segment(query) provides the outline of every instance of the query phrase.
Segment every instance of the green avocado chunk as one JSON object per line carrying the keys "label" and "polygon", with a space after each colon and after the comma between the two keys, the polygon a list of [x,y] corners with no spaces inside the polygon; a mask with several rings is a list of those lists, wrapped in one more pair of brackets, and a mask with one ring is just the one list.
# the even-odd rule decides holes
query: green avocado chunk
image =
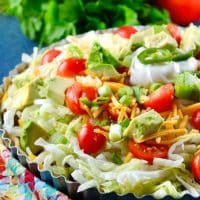
{"label": "green avocado chunk", "polygon": [[132,35],[130,41],[132,45],[140,44],[143,43],[145,38],[151,36],[155,34],[154,28],[152,27],[146,29],[145,30],[139,31]]}
{"label": "green avocado chunk", "polygon": [[122,78],[123,76],[122,74],[118,73],[114,67],[112,65],[108,64],[99,64],[94,66],[90,69],[88,69],[89,73],[92,75],[94,75],[99,77],[103,79],[104,80],[118,80]]}
{"label": "green avocado chunk", "polygon": [[47,97],[51,99],[56,103],[62,105],[64,104],[65,92],[66,88],[73,84],[74,80],[74,79],[58,77],[54,77],[56,78],[49,79],[46,83],[47,87]]}
{"label": "green avocado chunk", "polygon": [[153,110],[151,110],[149,111],[144,113],[132,119],[129,125],[125,130],[123,134],[125,136],[133,137],[134,141],[138,143],[142,142],[145,137],[153,133],[157,132],[160,128],[164,120],[160,115],[160,114]]}
{"label": "green avocado chunk", "polygon": [[29,147],[31,151],[34,155],[36,155],[43,150],[43,148],[34,144],[37,139],[41,137],[46,140],[47,139],[49,138],[49,134],[41,127],[33,121],[32,122],[31,120],[26,122],[23,128],[23,130],[20,136],[20,142],[21,148],[25,151],[27,147]]}
{"label": "green avocado chunk", "polygon": [[161,32],[160,32],[156,34],[149,36],[146,37],[144,41],[146,47],[149,48],[173,48],[177,47],[177,43],[175,39],[173,38],[172,37],[172,36],[167,33],[163,31]]}
{"label": "green avocado chunk", "polygon": [[197,76],[192,74],[189,72],[185,72],[183,73],[178,75],[175,80],[175,96],[179,98],[185,99],[192,100],[200,101],[200,80]]}
{"label": "green avocado chunk", "polygon": [[13,96],[12,97],[13,100],[10,106],[12,108],[17,109],[15,110],[20,110],[24,108],[24,107],[29,105],[33,103],[34,99],[38,98],[39,96],[39,92],[38,87],[39,83],[40,85],[41,79],[38,78],[29,83],[17,90]]}
{"label": "green avocado chunk", "polygon": [[200,46],[200,28],[192,24],[187,28],[186,29],[183,34],[180,46],[181,50],[182,49],[185,51],[197,50]]}
{"label": "green avocado chunk", "polygon": [[104,48],[97,42],[95,42],[91,48],[90,52],[89,57],[86,64],[88,69],[90,69],[97,65],[102,64],[109,64],[113,66],[113,67],[117,67],[121,66],[121,64],[109,51]]}
{"label": "green avocado chunk", "polygon": [[115,67],[116,68],[120,66],[121,66],[121,64],[115,57],[110,54],[110,52],[105,49],[97,42],[95,42],[92,47],[90,52],[89,57],[86,64],[87,64],[87,71],[92,75],[94,75],[104,79],[105,80],[118,80],[124,76],[116,71]]}

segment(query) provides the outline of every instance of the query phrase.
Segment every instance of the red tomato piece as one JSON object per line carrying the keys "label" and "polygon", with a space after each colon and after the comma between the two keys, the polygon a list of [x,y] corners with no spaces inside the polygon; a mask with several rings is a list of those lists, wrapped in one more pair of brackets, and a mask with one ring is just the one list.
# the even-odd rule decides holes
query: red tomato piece
{"label": "red tomato piece", "polygon": [[151,146],[144,143],[139,143],[141,144],[136,143],[132,140],[130,140],[128,144],[129,149],[133,156],[139,159],[142,159],[147,161],[151,164],[152,163],[154,158],[167,158],[168,154],[168,148],[165,146],[161,145],[157,145]]}
{"label": "red tomato piece", "polygon": [[82,127],[82,128],[78,134],[78,140],[80,148],[86,153],[89,154],[97,153],[103,149],[105,145],[106,141],[106,137],[104,135],[93,132],[96,127],[89,123]]}
{"label": "red tomato piece", "polygon": [[114,33],[119,34],[121,37],[129,39],[131,36],[131,35],[136,33],[137,31],[137,29],[131,26],[121,26],[123,27],[119,27]]}
{"label": "red tomato piece", "polygon": [[65,101],[68,108],[75,114],[85,114],[85,110],[82,109],[80,105],[80,101],[79,101],[81,97],[86,97],[91,101],[97,98],[98,94],[97,89],[93,87],[86,87],[77,82],[76,82],[68,88],[67,89],[65,95]]}
{"label": "red tomato piece", "polygon": [[113,111],[110,106],[109,108],[108,106],[107,112],[108,116],[114,121],[117,121],[118,117],[118,116],[117,112]]}
{"label": "red tomato piece", "polygon": [[192,160],[192,172],[194,176],[195,179],[199,182],[200,182],[200,152],[199,152],[197,153],[196,153]]}
{"label": "red tomato piece", "polygon": [[158,112],[164,112],[172,108],[173,101],[174,97],[174,88],[172,84],[167,84],[162,86],[149,95],[149,99],[143,103],[146,108],[151,108],[157,111]]}
{"label": "red tomato piece", "polygon": [[166,28],[167,28],[168,31],[171,35],[177,42],[179,44],[180,44],[181,38],[181,32],[178,26],[172,23],[171,23],[169,24],[168,24]]}
{"label": "red tomato piece", "polygon": [[188,25],[188,24],[197,20],[200,19],[200,1],[198,0],[156,0],[155,2],[161,7],[167,9],[169,12],[173,22],[174,22],[181,25]]}
{"label": "red tomato piece", "polygon": [[43,56],[41,60],[41,63],[42,65],[53,61],[53,59],[57,57],[61,52],[61,51],[53,49],[52,49],[48,51],[43,55]]}
{"label": "red tomato piece", "polygon": [[192,121],[191,119],[192,124],[196,129],[200,130],[200,109],[198,110],[196,110],[192,115]]}
{"label": "red tomato piece", "polygon": [[62,77],[69,77],[77,75],[83,73],[83,72],[85,69],[86,68],[85,65],[86,60],[82,58],[81,59],[79,58],[69,58],[65,60],[59,65],[59,66],[57,70],[57,74]]}
{"label": "red tomato piece", "polygon": [[123,66],[119,66],[121,67],[117,67],[116,69],[120,74],[124,73],[128,73],[129,69],[130,68]]}

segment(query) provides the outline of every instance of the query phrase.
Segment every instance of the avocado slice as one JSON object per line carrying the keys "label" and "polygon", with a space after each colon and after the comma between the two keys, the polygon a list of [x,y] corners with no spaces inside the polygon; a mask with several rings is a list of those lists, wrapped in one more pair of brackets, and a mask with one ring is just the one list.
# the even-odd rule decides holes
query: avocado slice
{"label": "avocado slice", "polygon": [[133,137],[134,141],[138,143],[142,142],[143,139],[147,136],[158,131],[160,128],[164,120],[160,115],[160,114],[153,110],[148,111],[132,119],[129,125],[125,130],[123,134],[124,136],[128,136]]}
{"label": "avocado slice", "polygon": [[151,28],[148,28],[142,31],[139,31],[132,35],[130,41],[132,45],[140,44],[143,43],[144,39],[147,37],[151,36],[155,34],[155,31],[153,27],[149,27]]}
{"label": "avocado slice", "polygon": [[88,69],[88,72],[89,74],[97,76],[105,80],[118,80],[122,78],[123,76],[124,75],[117,72],[117,71],[112,65],[108,64],[98,64],[92,67],[93,68]]}
{"label": "avocado slice", "polygon": [[200,46],[200,28],[192,24],[185,30],[185,32],[183,34],[180,46],[180,48],[186,51],[195,50],[199,48]]}
{"label": "avocado slice", "polygon": [[30,120],[26,122],[23,128],[23,130],[20,136],[20,142],[21,148],[25,151],[27,147],[29,147],[31,151],[34,155],[36,155],[43,150],[43,148],[34,144],[37,139],[41,137],[46,140],[49,138],[49,134],[41,127],[33,121]]}
{"label": "avocado slice", "polygon": [[88,69],[90,69],[99,64],[109,64],[113,66],[113,67],[117,67],[121,66],[121,63],[107,50],[101,46],[98,42],[94,42],[93,46],[91,48],[90,52],[89,57],[86,64]]}
{"label": "avocado slice", "polygon": [[62,105],[64,104],[65,92],[66,88],[73,84],[74,80],[73,78],[66,78],[60,77],[57,77],[50,79],[46,82],[47,86],[47,97],[51,99],[56,103]]}
{"label": "avocado slice", "polygon": [[146,47],[149,48],[165,48],[163,47],[173,48],[177,47],[177,43],[175,39],[173,38],[167,33],[163,31],[162,31],[158,33],[150,36],[145,37],[144,42]]}
{"label": "avocado slice", "polygon": [[33,103],[34,99],[35,99],[39,97],[39,93],[38,86],[41,82],[41,79],[37,78],[19,89],[18,89],[12,97],[13,101],[11,103],[10,107],[16,109],[16,110],[20,110],[24,108],[24,107],[29,105]]}

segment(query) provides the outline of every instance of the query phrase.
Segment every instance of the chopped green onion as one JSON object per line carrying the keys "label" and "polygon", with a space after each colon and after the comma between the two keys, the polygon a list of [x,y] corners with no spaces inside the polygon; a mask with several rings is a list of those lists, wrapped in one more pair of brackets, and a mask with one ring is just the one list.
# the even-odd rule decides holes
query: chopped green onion
{"label": "chopped green onion", "polygon": [[122,164],[123,162],[121,156],[120,157],[119,153],[114,152],[113,154],[112,152],[111,160],[112,162],[118,165]]}
{"label": "chopped green onion", "polygon": [[133,95],[133,91],[132,88],[127,86],[128,87],[123,87],[118,90],[117,94],[120,98],[124,96],[125,95],[133,96],[131,95]]}
{"label": "chopped green onion", "polygon": [[110,120],[106,119],[102,120],[95,120],[94,123],[95,126],[100,126],[100,127],[109,125],[110,124]]}
{"label": "chopped green onion", "polygon": [[109,139],[113,142],[115,142],[121,140],[122,136],[122,128],[120,124],[111,124],[110,127],[109,135]]}
{"label": "chopped green onion", "polygon": [[128,119],[124,119],[120,124],[122,128],[122,130],[125,130],[129,125],[131,120],[127,118]]}
{"label": "chopped green onion", "polygon": [[162,84],[160,83],[152,83],[150,86],[150,87],[149,89],[151,94],[153,92],[162,86]]}
{"label": "chopped green onion", "polygon": [[80,98],[81,103],[82,103],[90,107],[92,104],[92,103],[87,97],[84,97]]}
{"label": "chopped green onion", "polygon": [[98,93],[102,96],[106,96],[104,97],[109,96],[112,94],[111,88],[107,85],[104,84],[103,86],[98,89]]}
{"label": "chopped green onion", "polygon": [[92,106],[98,106],[106,104],[109,100],[109,97],[100,96],[98,97],[94,100],[92,102]]}
{"label": "chopped green onion", "polygon": [[125,106],[130,106],[132,102],[132,98],[130,96],[126,95],[125,95],[121,97],[119,101],[119,102]]}
{"label": "chopped green onion", "polygon": [[99,106],[97,104],[96,106],[92,106],[91,111],[92,112],[97,112],[99,108]]}
{"label": "chopped green onion", "polygon": [[133,89],[134,95],[138,103],[142,104],[142,102],[141,97],[147,94],[147,90],[144,88],[139,87],[141,86],[134,86]]}

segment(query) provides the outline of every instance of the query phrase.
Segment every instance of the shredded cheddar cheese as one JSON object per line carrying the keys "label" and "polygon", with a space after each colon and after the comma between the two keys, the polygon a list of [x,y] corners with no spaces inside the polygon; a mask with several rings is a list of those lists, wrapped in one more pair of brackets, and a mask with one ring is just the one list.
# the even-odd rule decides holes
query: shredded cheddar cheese
{"label": "shredded cheddar cheese", "polygon": [[124,163],[128,163],[132,158],[133,157],[132,153],[129,152],[124,159]]}
{"label": "shredded cheddar cheese", "polygon": [[190,114],[194,112],[196,110],[200,109],[200,103],[197,103],[193,104],[183,108],[182,110],[183,114]]}
{"label": "shredded cheddar cheese", "polygon": [[119,89],[123,87],[127,87],[128,86],[122,83],[114,82],[104,82],[104,84],[108,85],[111,89],[112,90],[115,92]]}
{"label": "shredded cheddar cheese", "polygon": [[122,122],[125,117],[127,117],[126,110],[127,112],[127,108],[126,107],[122,107],[120,110],[120,113],[119,113],[117,121],[120,122]]}
{"label": "shredded cheddar cheese", "polygon": [[177,116],[178,113],[177,106],[176,104],[173,104],[173,116]]}
{"label": "shredded cheddar cheese", "polygon": [[21,127],[23,127],[23,122],[20,118],[18,121],[19,127],[23,128]]}
{"label": "shredded cheddar cheese", "polygon": [[108,132],[103,130],[99,128],[95,128],[94,131],[96,133],[104,135],[107,139],[108,137]]}
{"label": "shredded cheddar cheese", "polygon": [[151,135],[141,139],[139,142],[139,143],[149,140],[154,139],[158,137],[162,137],[168,135],[173,135],[175,137],[179,137],[177,136],[185,134],[187,133],[187,129],[165,129],[167,130],[162,130],[153,134],[151,134]]}
{"label": "shredded cheddar cheese", "polygon": [[187,115],[185,115],[179,125],[180,130],[182,128],[186,128],[186,127],[188,123],[189,116]]}

